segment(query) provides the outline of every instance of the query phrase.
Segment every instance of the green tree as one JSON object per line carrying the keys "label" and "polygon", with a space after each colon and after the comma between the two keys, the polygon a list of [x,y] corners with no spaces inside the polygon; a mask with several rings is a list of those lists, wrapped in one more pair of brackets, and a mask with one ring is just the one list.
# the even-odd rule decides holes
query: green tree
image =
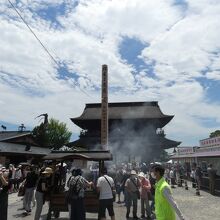
{"label": "green tree", "polygon": [[209,137],[211,138],[220,136],[220,130],[217,130],[215,131],[211,133],[210,133]]}
{"label": "green tree", "polygon": [[50,148],[51,146],[50,147],[47,133],[47,125],[46,127],[44,123],[39,124],[41,125],[35,127],[32,132],[33,135],[36,143],[42,147],[45,147]]}
{"label": "green tree", "polygon": [[33,134],[37,143],[41,146],[43,147],[47,147],[55,149],[59,149],[60,148],[64,145],[68,143],[72,134],[68,129],[66,123],[60,122],[57,120],[53,118],[50,118],[48,124],[41,123],[40,125],[35,127],[33,130]]}
{"label": "green tree", "polygon": [[169,160],[169,156],[167,152],[168,151],[162,150],[160,156],[160,161],[163,162],[168,161]]}

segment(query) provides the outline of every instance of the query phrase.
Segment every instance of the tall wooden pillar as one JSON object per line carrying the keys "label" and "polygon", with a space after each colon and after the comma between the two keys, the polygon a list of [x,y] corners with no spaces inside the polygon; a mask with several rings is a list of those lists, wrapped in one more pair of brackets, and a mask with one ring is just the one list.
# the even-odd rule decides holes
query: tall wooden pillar
{"label": "tall wooden pillar", "polygon": [[108,66],[106,65],[102,65],[102,92],[101,109],[101,146],[103,150],[108,150]]}

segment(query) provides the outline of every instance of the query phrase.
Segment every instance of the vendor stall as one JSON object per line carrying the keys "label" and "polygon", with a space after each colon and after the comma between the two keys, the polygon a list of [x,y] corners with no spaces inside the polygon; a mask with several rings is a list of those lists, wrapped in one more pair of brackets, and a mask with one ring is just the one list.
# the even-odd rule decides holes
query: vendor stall
{"label": "vendor stall", "polygon": [[[112,160],[112,154],[108,151],[70,151],[66,152],[62,151],[52,151],[52,152],[43,158],[43,160],[51,160],[52,162],[61,163],[61,167],[64,162],[72,160],[72,161],[76,160],[87,161],[95,161],[99,162],[99,169],[103,168],[104,162],[104,161],[111,160]],[[50,193],[47,198],[49,202],[49,208],[47,218],[47,220],[51,220],[51,213],[53,212],[56,218],[57,217],[58,217],[60,212],[66,212],[68,211],[68,207],[65,201],[65,191],[64,186],[61,185],[66,181],[59,181],[59,187],[56,186],[58,185],[53,185],[52,189]],[[91,188],[93,189],[87,189],[85,192],[85,202],[86,212],[98,213],[98,197],[95,188]]]}

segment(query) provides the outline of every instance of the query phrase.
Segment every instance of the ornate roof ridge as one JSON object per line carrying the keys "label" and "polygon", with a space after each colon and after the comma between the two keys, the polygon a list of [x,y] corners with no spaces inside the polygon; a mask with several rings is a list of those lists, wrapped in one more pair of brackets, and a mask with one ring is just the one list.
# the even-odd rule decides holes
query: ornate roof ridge
{"label": "ornate roof ridge", "polygon": [[[112,102],[108,103],[109,107],[125,107],[138,106],[142,107],[140,106],[156,106],[160,107],[158,105],[158,101],[150,101],[146,102]],[[94,108],[101,107],[101,103],[88,103],[87,102],[86,107],[90,108]]]}

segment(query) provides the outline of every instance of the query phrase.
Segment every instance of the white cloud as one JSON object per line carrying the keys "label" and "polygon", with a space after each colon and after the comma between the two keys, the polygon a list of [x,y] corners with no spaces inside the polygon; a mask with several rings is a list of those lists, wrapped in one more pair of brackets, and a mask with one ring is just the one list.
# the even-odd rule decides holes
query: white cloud
{"label": "white cloud", "polygon": [[[181,76],[182,73],[185,73],[185,79],[200,76],[201,74],[201,70],[203,70],[211,64],[212,60],[212,56],[209,52],[214,52],[220,47],[220,43],[219,39],[220,35],[220,25],[218,21],[220,18],[219,10],[220,12],[220,4],[216,2],[216,4],[210,6],[208,1],[204,1],[201,3],[206,4],[207,8],[199,7],[201,2],[195,1],[197,4],[189,5],[189,10],[188,15],[174,25],[170,30],[163,33],[157,38],[152,41],[150,46],[143,51],[142,56],[148,58],[152,59],[157,61],[156,68],[158,70],[158,65],[159,67],[159,71],[156,72],[159,77],[163,79],[164,72],[163,69],[164,67],[168,66],[174,70],[170,76],[171,77],[173,73],[175,73],[174,77]],[[197,12],[194,11],[197,6]],[[161,71],[160,69],[161,64],[162,66]],[[164,76],[167,78],[167,75]]]}
{"label": "white cloud", "polygon": [[[78,131],[77,127],[73,126],[68,118],[80,115],[86,102],[92,102],[99,101],[99,91],[94,91],[94,87],[100,87],[101,77],[101,65],[105,63],[109,65],[109,79],[110,87],[120,88],[116,93],[110,93],[110,101],[144,101],[159,100],[163,111],[167,114],[175,114],[175,118],[171,122],[167,128],[168,136],[181,138],[188,143],[195,141],[195,137],[203,137],[208,134],[211,128],[203,125],[198,118],[208,118],[216,120],[216,128],[220,124],[219,104],[207,102],[206,91],[197,80],[198,76],[214,80],[219,80],[220,16],[220,1],[209,0],[195,1],[187,1],[188,5],[187,10],[182,10],[180,6],[173,5],[173,0],[166,1],[162,0],[147,1],[139,0],[132,1],[128,0],[87,0],[79,1],[79,5],[75,7],[74,2],[66,0],[23,0],[17,5],[25,19],[30,25],[54,57],[67,65],[67,70],[79,76],[78,81],[74,77],[67,80],[59,78],[56,65],[46,53],[13,10],[9,8],[7,3],[0,3],[0,46],[1,50],[0,57],[0,91],[2,95],[0,99],[0,105],[2,113],[0,120],[6,121],[17,124],[24,123],[32,126],[37,123],[33,118],[40,113],[47,112],[52,116],[67,122],[70,128]],[[134,75],[134,67],[122,60],[119,51],[119,46],[125,36],[130,38],[134,38],[150,45],[142,51],[141,57],[147,64],[154,63],[152,74],[148,69]],[[58,28],[49,21],[41,18],[34,12],[40,9],[58,5],[66,3],[66,14],[56,17],[62,26]],[[88,97],[75,86],[79,83],[80,88],[87,91],[93,98]],[[209,70],[204,75],[204,70]]]}
{"label": "white cloud", "polygon": [[207,78],[210,79],[216,80],[220,80],[220,71],[211,71],[213,72],[208,72],[206,75]]}
{"label": "white cloud", "polygon": [[[122,1],[114,0],[110,1],[108,0],[100,1],[94,0],[96,1],[85,1],[81,2],[74,13],[70,14],[64,19],[62,24],[68,27],[72,24],[75,28],[75,24],[79,25],[83,30],[96,36],[102,36],[104,37],[109,35],[114,36],[123,35],[136,37],[144,41],[148,41],[152,39],[156,36],[161,32],[164,31],[181,17],[181,14],[179,10],[171,6],[172,1],[160,1],[162,0],[149,1],[135,0],[137,1],[121,0]],[[88,4],[85,7],[85,2]]]}

